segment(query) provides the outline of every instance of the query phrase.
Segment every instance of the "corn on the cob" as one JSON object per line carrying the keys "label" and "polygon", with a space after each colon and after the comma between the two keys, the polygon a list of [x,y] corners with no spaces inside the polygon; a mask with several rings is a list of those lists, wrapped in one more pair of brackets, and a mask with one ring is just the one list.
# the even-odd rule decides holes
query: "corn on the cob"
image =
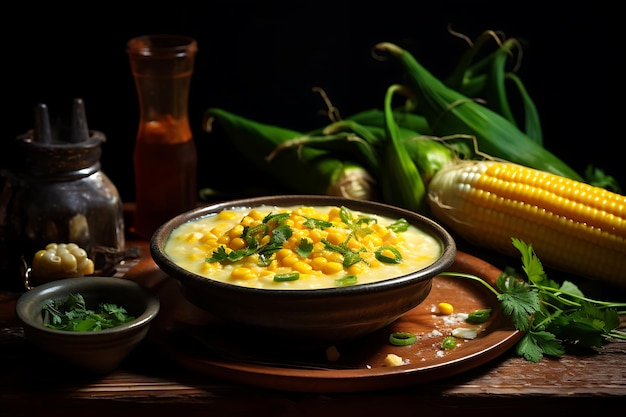
{"label": "corn on the cob", "polygon": [[479,161],[468,161],[444,168],[435,175],[429,184],[428,199],[432,215],[467,241],[510,255],[517,255],[510,238],[518,238],[533,246],[536,253],[543,263],[556,269],[581,276],[604,281],[621,286],[626,286],[626,197],[622,195],[538,170],[531,169],[510,163]]}
{"label": "corn on the cob", "polygon": [[267,174],[277,183],[271,185],[283,186],[301,194],[325,194],[357,199],[372,199],[376,197],[374,189],[374,178],[360,163],[339,159],[327,150],[306,147],[301,150],[296,148],[278,153],[271,161],[266,158],[283,142],[303,136],[300,132],[278,126],[263,123],[217,108],[210,108],[205,111],[203,125],[205,132],[212,132],[215,125],[219,125],[243,159],[236,162],[241,164],[250,163],[262,173]]}

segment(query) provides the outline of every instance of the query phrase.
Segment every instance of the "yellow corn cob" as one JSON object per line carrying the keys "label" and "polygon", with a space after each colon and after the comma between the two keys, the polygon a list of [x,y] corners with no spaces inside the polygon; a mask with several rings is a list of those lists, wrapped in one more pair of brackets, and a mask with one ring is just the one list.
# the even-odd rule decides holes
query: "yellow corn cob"
{"label": "yellow corn cob", "polygon": [[539,259],[546,265],[565,272],[626,287],[626,197],[603,189],[555,175],[510,163],[468,161],[440,170],[429,183],[428,201],[433,217],[469,242],[513,256],[520,255],[511,243],[512,236],[532,245]]}

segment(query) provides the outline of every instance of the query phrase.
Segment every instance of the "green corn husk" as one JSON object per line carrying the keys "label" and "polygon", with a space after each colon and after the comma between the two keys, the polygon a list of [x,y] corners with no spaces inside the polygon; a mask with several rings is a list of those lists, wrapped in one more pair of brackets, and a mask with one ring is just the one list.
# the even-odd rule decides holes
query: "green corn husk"
{"label": "green corn husk", "polygon": [[479,151],[492,157],[502,159],[579,181],[584,181],[578,173],[549,151],[526,135],[502,116],[456,91],[451,89],[420,65],[410,53],[391,43],[378,43],[375,48],[378,52],[391,55],[400,61],[405,71],[410,87],[417,99],[417,104],[421,114],[425,115],[435,135],[442,137],[460,134],[475,136]]}
{"label": "green corn husk", "polygon": [[380,146],[381,138],[374,135],[366,128],[358,124],[351,121],[339,121],[301,136],[297,137],[281,142],[268,157],[271,160],[279,153],[285,150],[294,148],[301,149],[308,147],[325,150],[330,152],[334,155],[343,159],[351,159],[358,163],[363,165],[367,170],[373,173],[378,170],[378,162],[379,156],[376,147]]}
{"label": "green corn husk", "polygon": [[250,163],[275,180],[278,185],[285,186],[300,194],[310,194],[333,195],[356,199],[376,200],[375,180],[367,170],[355,162],[341,160],[327,151],[309,147],[288,149],[277,154],[270,161],[265,157],[271,154],[281,143],[297,137],[302,137],[303,133],[273,125],[261,123],[218,108],[211,108],[205,111],[203,123],[204,131],[211,133],[218,124],[244,160],[237,162],[233,155],[233,167],[238,163]]}
{"label": "green corn husk", "polygon": [[395,93],[403,91],[406,87],[395,84],[389,87],[385,96],[385,126],[388,139],[383,153],[384,169],[379,170],[379,177],[383,202],[420,213],[427,213],[426,194],[426,187],[419,171],[400,137],[400,132],[395,120],[391,105]]}
{"label": "green corn husk", "polygon": [[[332,123],[324,128],[316,130],[317,134],[312,136],[307,135],[286,141],[277,147],[273,155],[290,147],[301,147],[306,146],[328,150],[341,157],[346,157],[350,156],[363,165],[373,174],[377,177],[381,175],[380,170],[386,168],[378,165],[387,145],[388,135],[382,119],[382,127],[360,124],[348,117],[348,119]],[[398,136],[418,169],[424,182],[428,183],[434,174],[453,160],[457,154],[457,150],[444,144],[444,141],[398,126]],[[379,123],[375,118],[363,117],[361,120]],[[394,111],[394,120],[397,120],[398,116],[402,118],[406,113],[399,113]],[[385,116],[382,111],[376,109],[376,116]]]}
{"label": "green corn husk", "polygon": [[[394,116],[397,124],[401,129],[405,129],[422,134],[431,134],[431,129],[425,116],[410,112],[405,110],[395,109],[394,112]],[[384,128],[385,124],[385,115],[383,110],[377,109],[369,109],[349,116],[345,119],[367,126],[376,126]]]}
{"label": "green corn husk", "polygon": [[[508,92],[508,85],[514,87],[522,103],[522,112],[518,118],[524,121],[523,132],[532,140],[543,146],[543,139],[540,118],[534,102],[528,93],[520,78],[513,73],[507,71],[506,66],[514,48],[519,48],[519,42],[515,39],[509,39],[499,44],[498,49],[485,58],[486,62],[480,64],[479,67],[486,66],[484,77],[480,77],[483,82],[482,89],[471,96],[462,89],[457,91],[468,97],[482,97],[485,101],[484,105],[502,116],[517,127],[519,122],[511,107]],[[475,67],[472,72],[476,71]]]}
{"label": "green corn husk", "polygon": [[522,100],[524,115],[524,132],[533,140],[542,146],[543,146],[543,132],[539,114],[534,102],[527,91],[520,78],[514,74],[508,73],[506,76],[506,80],[514,84]]}

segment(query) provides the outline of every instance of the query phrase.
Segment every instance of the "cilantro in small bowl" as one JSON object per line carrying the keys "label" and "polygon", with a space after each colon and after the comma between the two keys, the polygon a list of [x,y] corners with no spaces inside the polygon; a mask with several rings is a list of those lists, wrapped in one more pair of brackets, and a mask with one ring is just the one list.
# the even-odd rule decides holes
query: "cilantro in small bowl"
{"label": "cilantro in small bowl", "polygon": [[128,313],[125,308],[114,303],[99,303],[97,310],[88,309],[83,296],[79,293],[72,293],[64,300],[48,300],[44,305],[42,309],[45,326],[54,329],[80,332],[89,331],[96,331],[111,328],[131,321],[136,318]]}
{"label": "cilantro in small bowl", "polygon": [[124,278],[90,276],[57,280],[36,286],[21,295],[16,304],[16,315],[23,325],[25,338],[43,353],[86,372],[97,374],[107,373],[119,367],[123,360],[147,335],[152,320],[157,316],[160,306],[159,299],[150,290],[135,282]]}

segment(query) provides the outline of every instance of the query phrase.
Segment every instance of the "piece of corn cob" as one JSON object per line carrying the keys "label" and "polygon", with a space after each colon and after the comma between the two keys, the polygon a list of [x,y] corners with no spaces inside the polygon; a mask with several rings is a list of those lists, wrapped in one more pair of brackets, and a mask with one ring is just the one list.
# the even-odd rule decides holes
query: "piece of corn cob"
{"label": "piece of corn cob", "polygon": [[518,238],[532,245],[537,255],[545,265],[566,272],[626,287],[626,197],[603,189],[555,175],[510,163],[479,161],[466,161],[444,168],[435,175],[428,186],[428,200],[432,215],[468,242],[514,256],[519,254],[511,243],[511,238]]}

